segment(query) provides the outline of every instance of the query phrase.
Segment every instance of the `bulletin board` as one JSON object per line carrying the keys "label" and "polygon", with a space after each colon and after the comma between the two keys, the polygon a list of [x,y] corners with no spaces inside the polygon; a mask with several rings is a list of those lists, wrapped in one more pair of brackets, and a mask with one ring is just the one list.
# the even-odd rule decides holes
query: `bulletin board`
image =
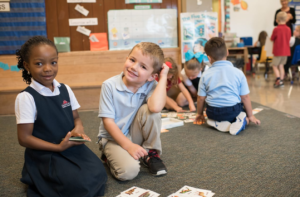
{"label": "bulletin board", "polygon": [[169,48],[178,47],[177,24],[177,9],[151,9],[149,10],[112,10],[108,11],[108,25],[109,47],[110,50],[116,50],[131,49],[135,45],[140,42],[152,42],[158,44],[162,48]]}
{"label": "bulletin board", "polygon": [[195,53],[200,52],[204,53],[204,46],[209,39],[213,37],[217,37],[218,35],[218,13],[214,12],[196,12],[192,13],[181,13],[180,15],[181,33],[182,63],[186,62],[185,61],[185,54],[188,50],[192,50]]}

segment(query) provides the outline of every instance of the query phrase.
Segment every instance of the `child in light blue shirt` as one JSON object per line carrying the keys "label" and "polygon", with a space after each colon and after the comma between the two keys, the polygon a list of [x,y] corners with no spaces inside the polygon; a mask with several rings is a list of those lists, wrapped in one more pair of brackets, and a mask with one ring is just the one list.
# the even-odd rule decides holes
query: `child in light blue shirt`
{"label": "child in light blue shirt", "polygon": [[203,110],[204,108],[204,101],[207,101],[207,108],[206,112],[208,119],[207,124],[214,127],[220,131],[225,132],[229,131],[231,135],[236,135],[241,131],[245,129],[245,127],[250,121],[256,124],[260,124],[260,120],[256,119],[252,112],[252,108],[249,94],[249,90],[246,78],[242,71],[234,67],[231,62],[226,60],[228,52],[224,41],[222,38],[214,37],[207,42],[205,46],[205,51],[212,66],[204,73],[200,81],[198,90],[197,109],[198,114],[196,120],[204,122]]}

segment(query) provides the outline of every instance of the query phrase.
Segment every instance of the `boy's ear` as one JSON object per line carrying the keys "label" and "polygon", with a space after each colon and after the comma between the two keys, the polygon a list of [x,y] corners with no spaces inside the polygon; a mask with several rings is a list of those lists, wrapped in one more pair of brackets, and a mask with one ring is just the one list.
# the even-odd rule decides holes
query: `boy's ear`
{"label": "boy's ear", "polygon": [[151,74],[151,76],[146,80],[150,82],[151,81],[156,80],[154,79],[158,78],[158,74],[156,72],[155,74]]}
{"label": "boy's ear", "polygon": [[209,56],[207,55],[208,58],[210,63],[212,64],[213,59]]}

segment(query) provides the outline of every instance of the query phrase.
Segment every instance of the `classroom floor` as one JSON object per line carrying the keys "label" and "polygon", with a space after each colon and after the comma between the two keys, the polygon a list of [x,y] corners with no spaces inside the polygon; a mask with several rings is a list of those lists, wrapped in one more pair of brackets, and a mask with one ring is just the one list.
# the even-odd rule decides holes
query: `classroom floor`
{"label": "classroom floor", "polygon": [[251,101],[256,102],[274,109],[286,113],[288,113],[294,116],[300,117],[300,82],[295,80],[293,85],[291,85],[290,81],[285,81],[285,86],[280,88],[274,88],[273,86],[275,78],[271,73],[268,80],[265,80],[263,72],[259,72],[255,76],[251,75],[247,75],[247,78],[250,91],[250,95]]}

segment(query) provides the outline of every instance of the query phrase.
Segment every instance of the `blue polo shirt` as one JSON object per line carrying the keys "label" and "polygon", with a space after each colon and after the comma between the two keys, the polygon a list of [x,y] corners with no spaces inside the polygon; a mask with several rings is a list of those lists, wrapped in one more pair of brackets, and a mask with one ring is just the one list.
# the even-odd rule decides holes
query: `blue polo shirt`
{"label": "blue polo shirt", "polygon": [[[99,107],[99,112],[98,117],[103,117],[112,118],[125,136],[129,133],[129,129],[132,122],[139,108],[144,104],[145,104],[152,94],[157,84],[158,83],[154,80],[150,82],[146,82],[143,86],[139,88],[136,94],[129,90],[122,80],[123,72],[121,74],[110,78],[102,83],[101,89]],[[106,138],[110,140],[114,140],[105,129],[101,118],[99,131],[98,138]]]}
{"label": "blue polo shirt", "polygon": [[201,78],[198,90],[198,96],[206,96],[206,101],[209,106],[216,107],[224,107],[233,106],[241,102],[240,95],[246,95],[250,93],[248,86],[246,78],[243,72],[237,68],[233,66],[231,62],[224,60],[214,62],[210,68],[206,71],[204,73]]}

